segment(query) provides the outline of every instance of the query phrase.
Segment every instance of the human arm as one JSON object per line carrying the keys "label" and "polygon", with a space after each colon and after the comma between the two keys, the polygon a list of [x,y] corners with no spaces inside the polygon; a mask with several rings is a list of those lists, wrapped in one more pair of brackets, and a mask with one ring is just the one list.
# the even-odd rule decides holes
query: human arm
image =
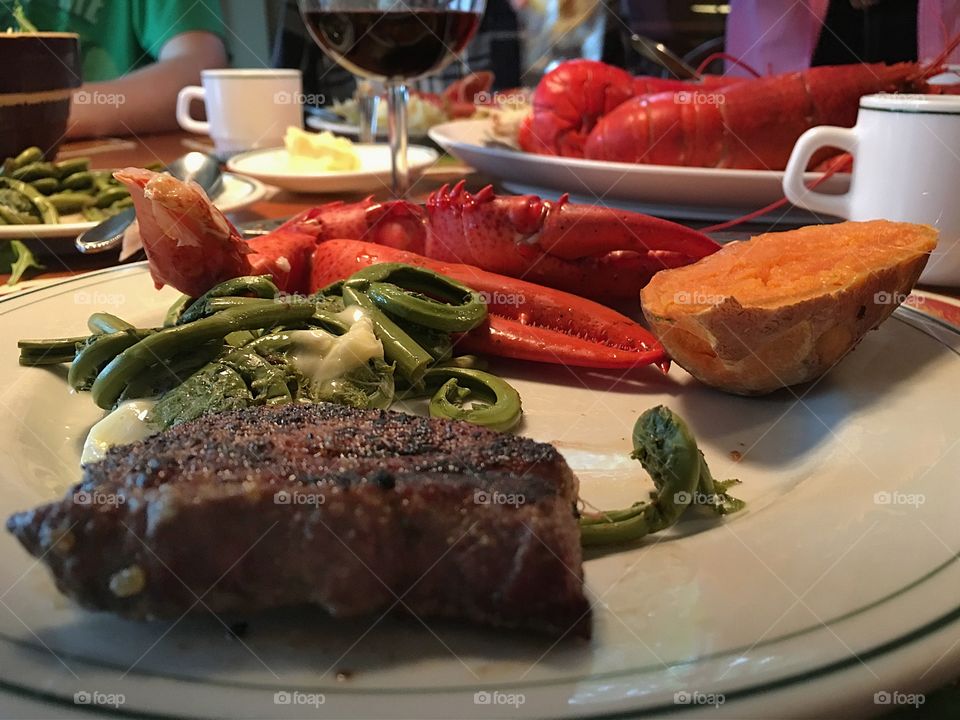
{"label": "human arm", "polygon": [[175,109],[178,91],[184,86],[198,83],[202,69],[225,67],[227,60],[226,50],[222,41],[217,35],[206,31],[187,31],[174,36],[163,45],[155,63],[110,81],[84,84],[75,94],[66,136],[73,138],[139,134],[165,131],[176,127]]}

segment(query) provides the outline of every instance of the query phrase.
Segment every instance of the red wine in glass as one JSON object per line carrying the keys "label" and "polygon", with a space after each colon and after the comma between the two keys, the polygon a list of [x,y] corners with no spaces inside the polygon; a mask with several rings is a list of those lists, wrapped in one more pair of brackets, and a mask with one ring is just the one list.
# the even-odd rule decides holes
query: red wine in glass
{"label": "red wine in glass", "polygon": [[411,10],[391,11],[361,10],[320,10],[304,12],[304,19],[318,44],[353,74],[379,79],[398,78],[408,80],[432,73],[461,52],[477,30],[481,17],[479,13],[456,10]]}
{"label": "red wine in glass", "polygon": [[341,65],[356,75],[386,82],[388,93],[389,133],[393,174],[393,191],[398,196],[405,194],[409,185],[406,159],[407,133],[405,108],[408,94],[403,82],[439,71],[462,51],[478,30],[486,0],[409,0],[383,9],[379,0],[299,0],[303,18],[313,38],[323,50]]}

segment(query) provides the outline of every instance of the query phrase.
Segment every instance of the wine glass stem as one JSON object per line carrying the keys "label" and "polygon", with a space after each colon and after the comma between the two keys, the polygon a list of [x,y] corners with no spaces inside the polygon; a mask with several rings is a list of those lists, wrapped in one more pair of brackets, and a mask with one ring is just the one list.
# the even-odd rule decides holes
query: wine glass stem
{"label": "wine glass stem", "polygon": [[377,121],[377,115],[380,98],[379,94],[375,92],[369,81],[363,80],[358,82],[357,96],[360,113],[360,123],[358,137],[360,143],[376,143]]}
{"label": "wine glass stem", "polygon": [[398,197],[405,196],[409,188],[409,176],[407,160],[407,148],[408,136],[406,111],[407,107],[408,92],[404,82],[390,79],[387,84],[388,116],[388,128],[392,165],[392,178],[394,195]]}

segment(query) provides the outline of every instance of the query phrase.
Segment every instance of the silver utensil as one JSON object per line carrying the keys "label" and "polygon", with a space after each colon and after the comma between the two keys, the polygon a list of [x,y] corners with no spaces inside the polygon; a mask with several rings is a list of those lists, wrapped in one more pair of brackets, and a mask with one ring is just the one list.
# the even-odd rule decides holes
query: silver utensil
{"label": "silver utensil", "polygon": [[[218,161],[211,156],[198,152],[190,152],[174,161],[164,169],[176,178],[186,181],[194,181],[202,187],[209,197],[214,198],[222,189],[222,175]],[[75,242],[76,247],[82,254],[92,254],[105,252],[120,246],[126,229],[136,218],[134,208],[129,208],[103,221],[78,236]]]}
{"label": "silver utensil", "polygon": [[700,80],[701,76],[696,70],[663,44],[645,36],[634,34],[628,39],[634,50],[647,59],[663,67],[675,77],[682,80],[690,79]]}

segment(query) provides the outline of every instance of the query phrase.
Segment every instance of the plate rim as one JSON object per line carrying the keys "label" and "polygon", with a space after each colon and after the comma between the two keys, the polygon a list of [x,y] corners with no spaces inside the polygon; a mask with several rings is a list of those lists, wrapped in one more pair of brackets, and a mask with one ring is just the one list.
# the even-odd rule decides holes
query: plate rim
{"label": "plate rim", "polygon": [[[449,128],[455,125],[490,125],[490,119],[465,119],[451,121],[433,126],[428,132],[429,138],[449,152],[449,147],[463,147],[486,153],[502,160],[515,160],[520,159],[530,162],[538,162],[550,166],[595,170],[606,169],[614,171],[654,172],[679,178],[701,177],[705,174],[721,174],[728,177],[771,181],[776,180],[782,181],[785,171],[730,168],[714,168],[690,166],[678,166],[593,160],[561,156],[541,155],[505,147],[491,147],[477,144],[454,138],[449,135]],[[823,173],[813,172],[805,172],[803,176],[804,181],[814,181],[822,177]]]}
{"label": "plate rim", "polygon": [[[960,620],[960,604],[955,604],[950,609],[919,625],[905,630],[892,639],[886,639],[858,653],[779,677],[767,679],[726,692],[725,697],[735,701],[787,688],[810,679],[836,674],[866,658],[871,659],[893,653],[914,642],[931,636],[938,630]],[[790,640],[830,625],[851,619],[916,589],[960,560],[959,551],[904,585],[859,607],[808,628],[801,628],[753,647],[760,647]],[[896,310],[897,319],[929,337],[955,354],[960,356],[960,328],[912,307],[902,306]],[[88,281],[107,274],[120,273],[134,277],[147,274],[146,262],[101,269],[56,281],[47,285],[0,298],[0,304],[13,303],[30,295],[49,294],[65,286]],[[464,686],[447,686],[436,688],[365,688],[349,689],[323,688],[325,693],[359,696],[414,695],[435,695],[489,687],[480,683]],[[489,686],[497,689],[546,688],[580,682],[600,681],[649,673],[651,669],[641,667],[585,676],[556,678],[515,685],[501,682]],[[130,673],[145,679],[151,678],[179,683],[184,682],[216,688],[266,691],[277,687],[261,684],[233,683],[152,672],[142,673],[134,671]],[[658,705],[625,710],[614,710],[580,716],[597,720],[615,720],[628,717],[644,717],[677,709],[675,705]],[[63,696],[43,694],[30,686],[22,686],[0,677],[0,688],[7,687],[45,701],[68,703],[69,699]],[[98,662],[85,656],[65,653],[70,657],[90,667],[102,670],[117,670],[111,664]],[[742,647],[696,657],[695,662],[716,660],[743,651]],[[43,649],[30,643],[0,634],[5,642],[37,652]],[[17,307],[0,309],[0,317],[33,305],[35,299]],[[945,330],[950,341],[930,331],[928,323]],[[131,711],[120,711],[121,716]]]}
{"label": "plate rim", "polygon": [[[366,179],[391,173],[390,167],[378,170],[341,171],[293,174],[264,171],[254,171],[239,168],[235,163],[247,160],[258,155],[282,151],[286,151],[284,147],[262,148],[248,151],[233,156],[227,160],[226,167],[233,173],[269,182],[273,180],[289,181],[312,181],[341,180],[345,181]],[[440,154],[434,149],[420,144],[409,144],[408,150],[409,171],[416,172],[436,162]],[[427,157],[422,161],[410,162],[409,150],[423,151]],[[383,143],[375,143],[365,144],[355,143],[355,145],[376,146],[384,147]]]}

